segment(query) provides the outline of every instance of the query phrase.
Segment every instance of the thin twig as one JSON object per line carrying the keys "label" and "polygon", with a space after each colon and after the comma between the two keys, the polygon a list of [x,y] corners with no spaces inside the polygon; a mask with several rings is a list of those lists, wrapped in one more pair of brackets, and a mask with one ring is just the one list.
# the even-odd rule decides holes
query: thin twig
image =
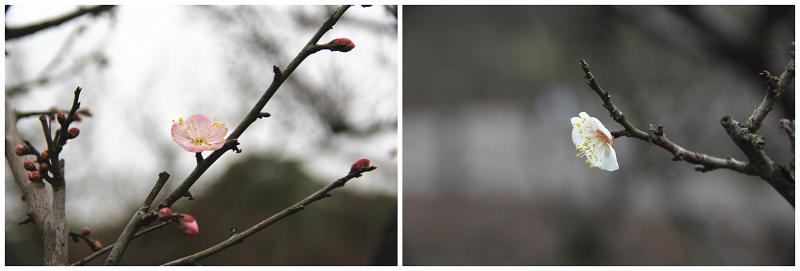
{"label": "thin twig", "polygon": [[194,264],[198,261],[213,255],[242,242],[249,237],[289,216],[303,210],[308,206],[315,202],[329,197],[331,192],[336,189],[343,186],[351,179],[360,177],[363,173],[377,169],[373,166],[358,169],[339,179],[331,183],[302,200],[272,216],[264,220],[242,232],[233,234],[227,239],[207,249],[185,257],[170,262],[163,265],[185,265]]}
{"label": "thin twig", "polygon": [[115,6],[97,6],[89,8],[81,8],[75,11],[53,19],[30,25],[18,27],[12,27],[10,28],[6,27],[5,32],[5,40],[7,41],[23,37],[45,29],[57,26],[69,21],[87,14],[91,14],[96,15],[106,11],[111,10]]}
{"label": "thin twig", "polygon": [[[102,255],[112,250],[116,243],[113,243],[103,248],[70,265],[77,266],[84,265],[89,262]],[[147,228],[140,231],[135,234],[131,239],[135,239],[143,235],[166,226],[174,220],[170,220],[163,222]]]}
{"label": "thin twig", "polygon": [[[16,112],[17,118],[17,119],[21,119],[29,117],[37,117],[42,115],[46,115],[52,118],[59,112],[66,112],[70,110],[68,109],[53,109],[55,110],[39,111],[34,111]],[[92,115],[90,111],[86,110],[79,110],[77,113],[84,116],[91,117]]]}
{"label": "thin twig", "polygon": [[151,206],[151,205],[155,198],[161,190],[168,179],[170,175],[166,172],[161,172],[156,183],[138,210],[134,214],[129,222],[125,227],[115,243],[117,244],[111,252],[104,265],[117,265],[124,254],[126,249],[139,227],[143,225],[145,221],[144,219]]}

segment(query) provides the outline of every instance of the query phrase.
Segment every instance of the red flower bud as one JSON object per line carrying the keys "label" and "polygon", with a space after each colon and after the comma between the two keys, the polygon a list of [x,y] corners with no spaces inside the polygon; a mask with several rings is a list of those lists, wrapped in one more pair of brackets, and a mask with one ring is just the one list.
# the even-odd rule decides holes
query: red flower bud
{"label": "red flower bud", "polygon": [[80,115],[76,112],[77,113],[72,114],[71,119],[73,121],[80,121],[81,119]]}
{"label": "red flower bud", "polygon": [[81,228],[81,234],[85,236],[87,236],[91,234],[91,229],[87,226],[85,226]]}
{"label": "red flower bud", "polygon": [[28,175],[28,180],[32,182],[37,182],[41,180],[41,176],[39,172],[37,171],[30,171]]}
{"label": "red flower bud", "polygon": [[70,139],[76,138],[79,134],[80,132],[79,128],[75,127],[73,127],[68,130],[69,138]]}
{"label": "red flower bud", "polygon": [[356,46],[354,44],[350,39],[346,38],[338,38],[329,42],[328,45],[332,45],[331,49],[330,50],[334,51],[347,52],[351,50]]}
{"label": "red flower bud", "polygon": [[167,207],[165,207],[160,209],[159,210],[158,215],[159,219],[164,220],[166,220],[174,215],[171,209]]}
{"label": "red flower bud", "polygon": [[63,112],[59,112],[56,114],[58,122],[62,124],[66,122],[66,114],[63,113]]}
{"label": "red flower bud", "polygon": [[199,226],[196,220],[190,215],[186,214],[182,214],[181,216],[179,228],[183,234],[188,235],[198,235],[199,233]]}
{"label": "red flower bud", "polygon": [[357,160],[351,167],[350,173],[367,168],[370,166],[370,160],[366,159],[367,158],[364,158]]}
{"label": "red flower bud", "polygon": [[21,156],[31,154],[31,152],[30,148],[26,145],[22,144],[18,144],[15,148],[15,154],[19,156]]}
{"label": "red flower bud", "polygon": [[47,170],[49,169],[49,165],[46,163],[40,163],[39,166],[40,169],[43,170]]}
{"label": "red flower bud", "polygon": [[102,249],[102,242],[100,240],[94,239],[95,240],[91,240],[91,249],[94,251],[100,251],[98,250]]}
{"label": "red flower bud", "polygon": [[37,157],[37,161],[40,162],[45,162],[49,157],[48,150],[45,150]]}
{"label": "red flower bud", "polygon": [[34,162],[30,160],[26,159],[23,162],[23,166],[26,170],[31,171],[36,171],[36,168]]}

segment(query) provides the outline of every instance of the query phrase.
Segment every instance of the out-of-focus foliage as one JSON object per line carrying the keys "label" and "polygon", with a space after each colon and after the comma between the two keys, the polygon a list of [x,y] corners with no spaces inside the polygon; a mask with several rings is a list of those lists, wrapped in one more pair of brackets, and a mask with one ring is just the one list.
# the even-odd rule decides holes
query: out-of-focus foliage
{"label": "out-of-focus foliage", "polygon": [[[612,173],[588,168],[577,155],[570,138],[570,118],[583,111],[599,118],[612,131],[620,128],[608,115],[596,94],[587,87],[577,60],[586,57],[598,79],[632,123],[645,129],[649,123],[665,125],[668,137],[687,148],[724,157],[745,158],[719,125],[722,115],[744,120],[763,97],[765,86],[757,74],[763,67],[778,74],[788,62],[788,49],[794,38],[794,15],[792,7],[770,6],[681,7],[591,6],[468,6],[405,6],[403,23],[404,185],[404,265],[794,265],[794,209],[762,179],[722,170],[699,174],[686,162],[672,162],[670,153],[635,139],[620,138],[613,141],[621,169]],[[780,163],[788,163],[791,153],[786,135],[777,127],[779,118],[794,115],[794,90],[768,118],[760,131],[769,139],[765,150]]]}

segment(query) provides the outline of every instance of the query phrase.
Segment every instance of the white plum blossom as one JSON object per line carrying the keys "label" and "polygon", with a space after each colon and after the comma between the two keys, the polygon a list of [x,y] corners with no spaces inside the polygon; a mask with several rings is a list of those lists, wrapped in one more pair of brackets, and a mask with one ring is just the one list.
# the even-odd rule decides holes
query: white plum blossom
{"label": "white plum blossom", "polygon": [[615,152],[611,145],[613,141],[612,135],[597,118],[589,116],[586,112],[581,112],[578,117],[571,117],[571,123],[573,127],[572,132],[572,140],[578,152],[577,157],[585,157],[588,166],[594,168],[599,168],[608,171],[614,171],[619,169]]}

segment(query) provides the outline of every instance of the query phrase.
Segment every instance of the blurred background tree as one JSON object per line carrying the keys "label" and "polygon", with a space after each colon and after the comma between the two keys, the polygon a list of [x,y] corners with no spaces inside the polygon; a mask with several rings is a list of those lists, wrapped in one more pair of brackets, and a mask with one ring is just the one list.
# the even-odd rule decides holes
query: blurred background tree
{"label": "blurred background tree", "polygon": [[[66,149],[68,187],[67,210],[71,231],[90,225],[93,237],[107,244],[113,241],[151,187],[157,173],[166,170],[173,176],[164,189],[169,192],[191,171],[196,160],[171,141],[168,128],[172,120],[201,112],[233,126],[239,121],[272,80],[272,65],[285,66],[334,9],[326,6],[258,6],[148,7],[120,6],[97,16],[84,16],[6,43],[6,97],[17,112],[39,111],[71,100],[71,91],[77,83],[83,86],[82,104],[93,111],[93,117],[80,122],[81,136]],[[381,169],[350,183],[334,197],[249,239],[246,243],[203,261],[207,264],[232,265],[394,265],[396,261],[396,151],[397,145],[396,6],[353,7],[322,40],[348,36],[358,47],[347,54],[317,54],[307,59],[265,108],[273,117],[256,123],[240,139],[244,153],[221,158],[191,190],[195,200],[181,202],[172,209],[193,214],[200,223],[201,235],[193,237],[182,236],[171,226],[133,241],[122,264],[137,265],[159,264],[205,248],[228,237],[231,228],[244,229],[299,200],[333,180],[345,175],[353,161],[366,156]],[[24,217],[24,203],[19,200],[19,192],[6,172],[6,265],[41,265],[41,244],[38,231],[31,225],[17,225]],[[14,6],[6,9],[6,27],[25,25],[76,9],[68,6]],[[40,128],[33,118],[17,122],[21,134],[33,142],[43,142]],[[86,256],[91,252],[81,243],[71,244],[70,263]]]}
{"label": "blurred background tree", "polygon": [[[745,120],[764,96],[763,79],[756,74],[764,68],[779,74],[788,62],[788,47],[794,39],[794,10],[786,6],[647,6],[513,6],[464,7],[404,6],[404,100],[404,264],[415,265],[794,265],[794,210],[776,191],[759,178],[728,171],[700,173],[684,162],[672,162],[670,153],[636,140],[620,139],[614,143],[621,169],[610,173],[586,167],[570,140],[570,118],[584,111],[617,128],[594,92],[586,86],[578,59],[587,58],[601,82],[632,123],[645,128],[650,123],[667,125],[671,140],[694,150],[747,160],[719,125],[721,115]],[[791,159],[788,139],[778,127],[778,119],[794,117],[794,83],[776,110],[768,116],[761,131],[769,140],[765,150],[783,165]]]}

